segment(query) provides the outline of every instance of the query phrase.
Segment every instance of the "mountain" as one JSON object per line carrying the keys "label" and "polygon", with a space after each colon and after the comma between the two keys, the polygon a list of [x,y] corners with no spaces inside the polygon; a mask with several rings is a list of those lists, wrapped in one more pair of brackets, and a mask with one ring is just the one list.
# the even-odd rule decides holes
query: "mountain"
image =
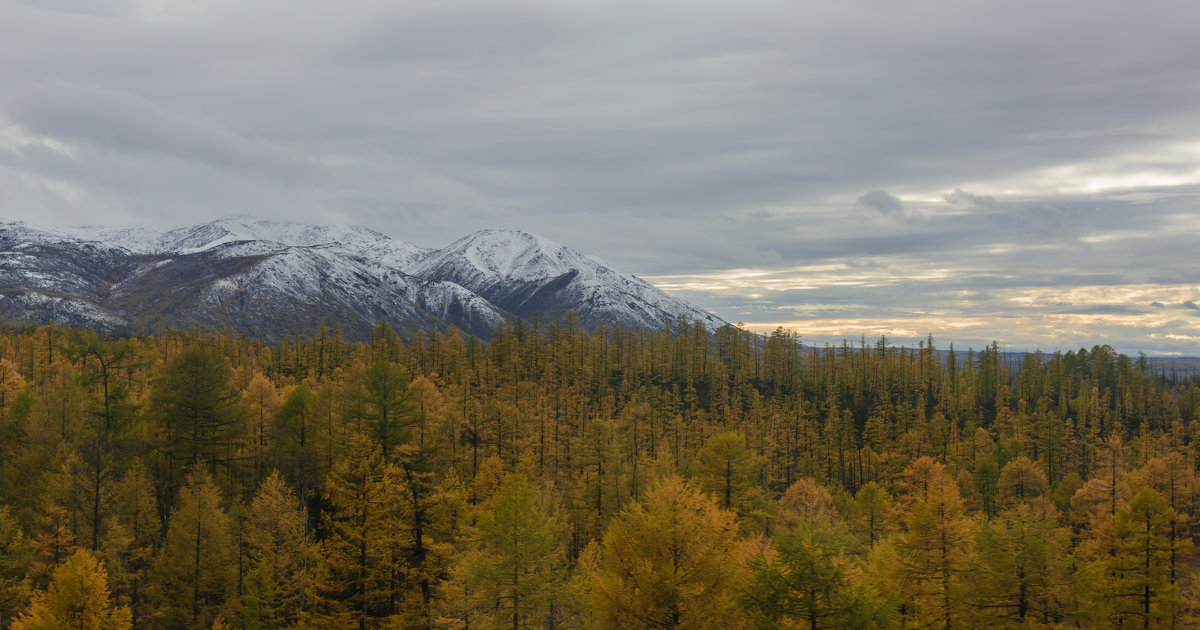
{"label": "mountain", "polygon": [[699,308],[666,294],[640,278],[617,272],[599,260],[533,234],[511,230],[485,230],[460,239],[445,249],[431,252],[424,256],[415,268],[416,276],[456,284],[487,300],[498,308],[521,317],[528,317],[535,313],[557,318],[572,309],[580,322],[589,328],[601,323],[622,324],[643,328],[659,328],[682,317],[703,322],[713,331],[726,322]]}
{"label": "mountain", "polygon": [[502,322],[534,314],[553,318],[574,310],[578,322],[590,328],[602,323],[656,329],[680,319],[699,320],[712,331],[726,323],[706,311],[668,295],[638,277],[616,271],[599,260],[533,234],[514,230],[485,230],[460,239],[442,250],[421,248],[362,227],[316,225],[233,216],[198,225],[163,229],[149,227],[44,229],[18,222],[0,223],[0,320],[40,324],[51,321],[113,332],[157,331],[166,328],[229,328],[265,339],[314,334],[322,324],[339,324],[347,338],[364,339],[382,316],[403,332],[443,329],[451,325],[485,339]]}

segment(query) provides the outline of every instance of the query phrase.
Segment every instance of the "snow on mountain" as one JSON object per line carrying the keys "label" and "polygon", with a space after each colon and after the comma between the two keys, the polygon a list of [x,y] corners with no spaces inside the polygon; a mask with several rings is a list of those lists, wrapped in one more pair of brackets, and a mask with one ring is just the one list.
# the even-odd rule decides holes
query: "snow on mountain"
{"label": "snow on mountain", "polygon": [[585,325],[592,326],[602,322],[610,325],[620,323],[643,328],[660,328],[681,318],[702,321],[711,332],[726,322],[699,308],[666,294],[641,278],[618,272],[597,259],[536,235],[517,230],[494,229],[481,231],[463,238],[444,249],[431,253],[417,268],[418,275],[433,280],[450,281],[469,289],[518,316],[528,316],[536,312],[548,315],[560,315],[569,310],[575,311]]}
{"label": "snow on mountain", "polygon": [[38,323],[52,320],[110,330],[154,330],[166,327],[229,327],[264,338],[313,333],[322,324],[339,324],[351,338],[364,338],[380,317],[387,317],[401,330],[436,329],[451,325],[484,338],[501,322],[538,313],[551,318],[574,310],[583,325],[622,324],[654,329],[682,318],[702,321],[711,330],[725,323],[717,317],[666,294],[641,279],[615,271],[601,261],[536,235],[514,230],[486,230],[466,237],[441,250],[423,249],[363,227],[316,225],[233,216],[198,225],[166,229],[153,227],[44,229],[17,222],[0,224],[0,318]]}
{"label": "snow on mountain", "polygon": [[259,219],[238,215],[220,219],[200,226],[181,227],[166,231],[157,240],[156,245],[160,251],[191,253],[213,249],[227,243],[246,242],[256,242],[290,247],[340,246],[353,248],[390,241],[389,237],[359,226],[314,225],[283,221]]}
{"label": "snow on mountain", "polygon": [[484,277],[499,279],[535,280],[556,277],[575,269],[588,269],[599,266],[592,260],[562,245],[536,235],[518,230],[488,229],[463,237],[446,248],[431,255],[422,263],[422,269],[427,270],[450,266]]}

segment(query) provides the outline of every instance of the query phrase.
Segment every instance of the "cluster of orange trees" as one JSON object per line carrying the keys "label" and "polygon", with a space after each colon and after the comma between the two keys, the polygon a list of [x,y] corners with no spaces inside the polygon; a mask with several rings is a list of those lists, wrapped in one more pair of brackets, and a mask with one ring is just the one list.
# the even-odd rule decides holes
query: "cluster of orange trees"
{"label": "cluster of orange trees", "polygon": [[1153,377],[1142,364],[1105,347],[1007,361],[995,346],[968,353],[877,343],[814,348],[782,330],[764,338],[730,326],[713,335],[686,321],[661,332],[580,327],[569,317],[552,322],[522,321],[499,328],[486,345],[452,331],[401,339],[382,321],[369,342],[349,343],[334,332],[274,345],[225,334],[175,333],[121,339],[49,326],[0,333],[0,628],[1079,628],[1200,628],[1193,542],[1200,533],[1200,386]]}

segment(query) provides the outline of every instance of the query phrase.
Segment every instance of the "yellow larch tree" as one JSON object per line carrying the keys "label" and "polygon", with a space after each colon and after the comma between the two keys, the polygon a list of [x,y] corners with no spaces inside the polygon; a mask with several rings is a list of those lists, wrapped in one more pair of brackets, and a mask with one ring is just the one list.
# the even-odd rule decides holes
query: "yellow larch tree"
{"label": "yellow larch tree", "polygon": [[701,491],[674,475],[663,479],[646,494],[644,501],[632,505],[615,519],[604,535],[599,563],[591,581],[591,607],[594,626],[606,629],[671,628],[686,629],[745,627],[746,621],[736,602],[734,588],[738,573],[736,550],[739,541],[734,514],[722,509]]}
{"label": "yellow larch tree", "polygon": [[114,606],[110,602],[106,571],[102,565],[90,552],[80,549],[53,571],[53,576],[46,592],[36,595],[29,609],[10,626],[11,630],[127,630],[131,628],[130,612],[126,607]]}

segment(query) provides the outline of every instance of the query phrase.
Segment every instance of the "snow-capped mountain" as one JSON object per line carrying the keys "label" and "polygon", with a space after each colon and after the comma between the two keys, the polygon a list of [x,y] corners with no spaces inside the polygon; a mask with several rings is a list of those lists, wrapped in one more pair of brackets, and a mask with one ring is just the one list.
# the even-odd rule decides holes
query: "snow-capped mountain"
{"label": "snow-capped mountain", "polygon": [[643,328],[659,328],[682,317],[704,322],[712,331],[725,323],[713,315],[681,300],[670,296],[640,278],[615,271],[599,260],[533,234],[514,230],[485,230],[460,239],[446,248],[428,253],[415,268],[415,274],[427,279],[451,282],[470,290],[505,311],[526,317],[536,312],[553,318],[572,310],[583,324],[590,327],[600,323],[620,323]]}
{"label": "snow-capped mountain", "polygon": [[488,230],[472,234],[441,250],[423,249],[362,227],[314,225],[234,216],[199,225],[164,229],[150,227],[41,229],[20,222],[0,223],[0,319],[32,323],[50,322],[113,331],[153,331],[168,327],[229,328],[267,339],[315,333],[321,324],[339,325],[347,337],[364,339],[381,316],[403,331],[442,329],[450,325],[486,339],[500,322],[537,313],[552,318],[573,310],[581,324],[591,327],[601,323],[655,329],[680,319],[700,320],[712,331],[726,323],[709,313],[666,294],[637,277],[617,272],[597,259],[535,235],[513,230]]}

